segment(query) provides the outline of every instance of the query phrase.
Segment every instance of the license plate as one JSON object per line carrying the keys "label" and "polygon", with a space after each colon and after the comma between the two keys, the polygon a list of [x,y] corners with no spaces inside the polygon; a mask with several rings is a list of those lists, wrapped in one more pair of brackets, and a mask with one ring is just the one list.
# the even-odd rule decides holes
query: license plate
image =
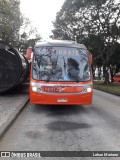
{"label": "license plate", "polygon": [[67,103],[68,101],[68,99],[61,98],[56,100],[58,101],[56,102],[61,103]]}

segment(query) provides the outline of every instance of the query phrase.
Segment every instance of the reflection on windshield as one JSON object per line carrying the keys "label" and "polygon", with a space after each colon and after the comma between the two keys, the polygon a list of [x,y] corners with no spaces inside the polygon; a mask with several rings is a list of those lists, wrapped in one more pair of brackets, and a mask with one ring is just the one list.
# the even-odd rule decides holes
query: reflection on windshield
{"label": "reflection on windshield", "polygon": [[43,47],[39,48],[36,48],[34,54],[32,68],[33,72],[33,79],[39,80],[52,81],[88,81],[90,78],[90,72],[88,56],[87,51],[84,49],[74,48],[56,47]]}

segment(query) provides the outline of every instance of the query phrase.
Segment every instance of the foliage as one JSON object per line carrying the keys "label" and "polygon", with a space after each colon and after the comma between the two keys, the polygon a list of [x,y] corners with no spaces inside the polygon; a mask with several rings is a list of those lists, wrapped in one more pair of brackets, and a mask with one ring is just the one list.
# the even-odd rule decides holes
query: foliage
{"label": "foliage", "polygon": [[27,48],[31,46],[32,47],[34,47],[35,43],[39,40],[41,39],[41,37],[38,33],[37,29],[31,25],[31,23],[29,19],[28,18],[24,18],[23,24],[22,24],[20,32],[19,40],[18,49],[19,51],[24,53],[25,54]]}
{"label": "foliage", "polygon": [[109,60],[109,65],[111,76],[111,81],[113,81],[113,77],[114,77],[116,73],[120,72],[120,44],[118,43],[116,43],[115,46],[114,54],[112,55],[110,61]]}
{"label": "foliage", "polygon": [[116,45],[116,44],[120,38],[120,2],[117,2],[114,0],[66,0],[62,7],[62,9],[57,13],[56,20],[53,24],[55,29],[53,31],[54,37],[59,39],[61,36],[61,39],[69,39],[74,40],[76,35],[76,41],[79,43],[83,43],[87,46],[89,50],[92,50],[95,65],[99,66],[103,65],[104,69],[104,74],[106,73],[106,69],[111,66],[111,61],[113,58],[115,53]]}
{"label": "foliage", "polygon": [[20,3],[20,1],[18,0],[0,0],[0,38],[4,41],[6,41],[10,43],[14,46],[15,46],[19,39],[19,31],[20,27],[22,24],[22,18],[19,7]]}
{"label": "foliage", "polygon": [[38,34],[37,29],[32,26],[30,20],[24,17],[23,16],[20,11],[20,0],[0,0],[0,39],[9,43],[14,47],[20,51],[25,51],[30,45],[33,46],[37,40],[41,39],[41,36]]}

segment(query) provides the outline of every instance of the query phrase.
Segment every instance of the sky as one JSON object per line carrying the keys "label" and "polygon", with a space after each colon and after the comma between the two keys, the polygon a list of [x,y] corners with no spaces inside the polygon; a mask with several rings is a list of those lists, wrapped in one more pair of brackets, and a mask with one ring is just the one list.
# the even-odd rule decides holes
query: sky
{"label": "sky", "polygon": [[42,37],[44,39],[48,39],[52,29],[54,28],[52,24],[52,21],[54,21],[56,17],[56,13],[60,10],[65,0],[20,0],[21,4],[20,5],[20,9],[22,13],[25,17],[29,18],[32,23],[33,26],[37,28],[39,33]]}

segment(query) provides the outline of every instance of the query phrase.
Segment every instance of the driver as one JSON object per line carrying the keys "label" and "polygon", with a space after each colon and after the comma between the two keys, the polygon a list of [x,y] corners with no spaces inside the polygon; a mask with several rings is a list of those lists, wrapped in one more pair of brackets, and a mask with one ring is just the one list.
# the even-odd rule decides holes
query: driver
{"label": "driver", "polygon": [[68,58],[68,63],[67,61],[68,68],[67,73],[68,71],[68,77],[71,79],[79,79],[79,75],[80,71],[78,62],[74,59],[72,58]]}

